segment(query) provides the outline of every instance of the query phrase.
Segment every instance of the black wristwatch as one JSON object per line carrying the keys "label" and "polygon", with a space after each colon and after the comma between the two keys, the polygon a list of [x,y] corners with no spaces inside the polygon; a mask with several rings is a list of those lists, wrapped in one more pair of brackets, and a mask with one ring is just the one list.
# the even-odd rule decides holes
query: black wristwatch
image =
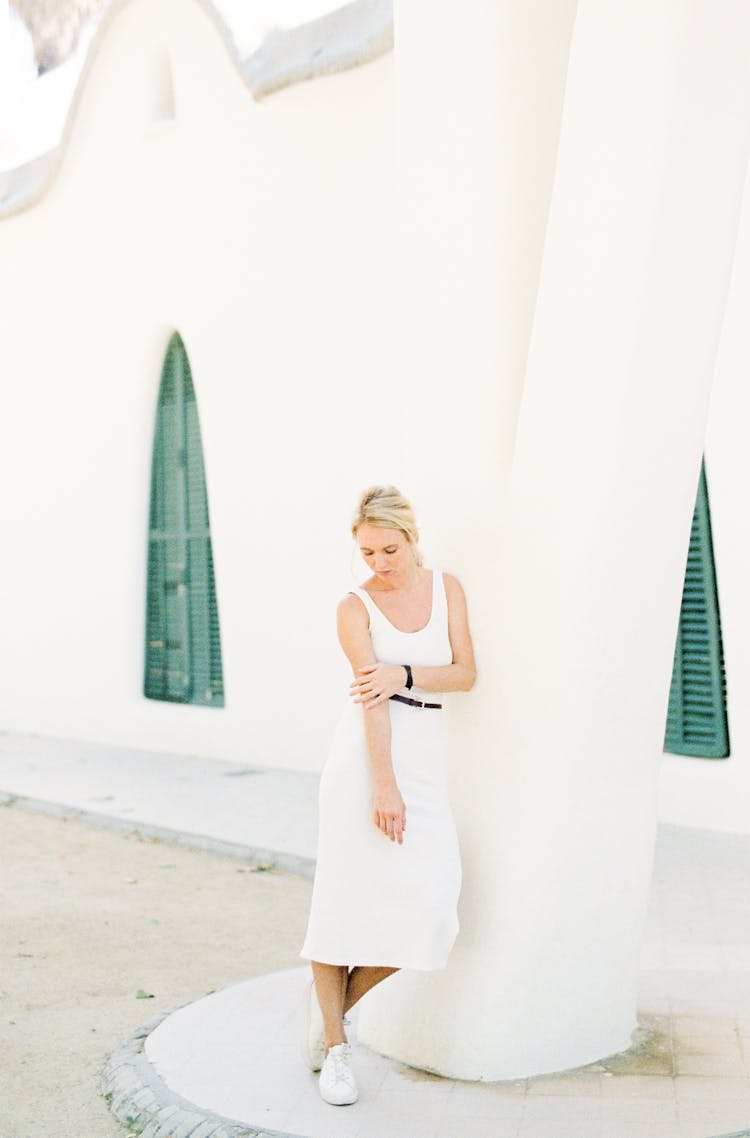
{"label": "black wristwatch", "polygon": [[411,689],[413,682],[411,666],[409,665],[402,665],[405,669],[407,673],[407,679],[406,686],[407,690]]}

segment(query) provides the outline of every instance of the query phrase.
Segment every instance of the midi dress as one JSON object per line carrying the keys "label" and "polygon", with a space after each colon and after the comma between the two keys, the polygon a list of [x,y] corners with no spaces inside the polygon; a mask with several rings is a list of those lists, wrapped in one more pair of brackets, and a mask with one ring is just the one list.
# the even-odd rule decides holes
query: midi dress
{"label": "midi dress", "polygon": [[[406,823],[401,844],[385,835],[374,822],[372,769],[365,732],[366,709],[347,695],[320,778],[318,801],[319,822],[316,866],[307,929],[299,957],[339,965],[365,965],[426,970],[444,969],[459,929],[457,908],[462,879],[459,841],[447,787],[447,752],[442,708],[419,708],[388,698],[391,727],[391,755],[395,778],[405,804]],[[427,625],[414,633],[397,630],[362,587],[353,590],[368,610],[374,655],[379,662],[424,666],[449,665],[453,658],[448,632],[448,609],[442,570],[432,569],[432,608]],[[442,693],[413,687],[397,694],[442,705]]]}

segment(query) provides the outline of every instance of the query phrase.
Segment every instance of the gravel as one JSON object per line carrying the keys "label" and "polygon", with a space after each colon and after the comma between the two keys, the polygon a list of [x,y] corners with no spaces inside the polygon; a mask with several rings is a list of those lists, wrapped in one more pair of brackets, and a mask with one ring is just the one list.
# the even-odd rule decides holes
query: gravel
{"label": "gravel", "polygon": [[228,984],[279,969],[298,966],[313,884],[309,879],[271,870],[263,871],[216,852],[195,850],[132,833],[111,832],[74,817],[56,817],[9,805],[0,807],[2,913],[0,920],[0,1138],[123,1138],[129,1133],[110,1112],[97,1083],[107,1058],[133,1031],[156,1016]]}

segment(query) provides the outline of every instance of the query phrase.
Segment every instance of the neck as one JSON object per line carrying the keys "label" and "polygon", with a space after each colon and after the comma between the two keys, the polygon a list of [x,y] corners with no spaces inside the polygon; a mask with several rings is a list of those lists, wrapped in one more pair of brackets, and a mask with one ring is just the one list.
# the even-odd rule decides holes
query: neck
{"label": "neck", "polygon": [[396,582],[399,586],[407,590],[413,588],[416,584],[420,574],[419,568],[415,562],[406,576],[406,572],[403,581]]}

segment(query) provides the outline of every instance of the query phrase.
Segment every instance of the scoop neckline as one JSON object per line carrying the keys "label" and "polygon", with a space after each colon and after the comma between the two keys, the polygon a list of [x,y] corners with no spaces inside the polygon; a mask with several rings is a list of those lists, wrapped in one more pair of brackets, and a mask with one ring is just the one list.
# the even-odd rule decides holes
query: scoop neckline
{"label": "scoop neckline", "polygon": [[415,635],[427,630],[432,623],[435,607],[436,570],[434,568],[430,570],[432,577],[432,590],[430,614],[428,620],[424,626],[418,630],[408,631],[400,629],[391,621],[374,600],[372,596],[367,590],[360,586],[361,591],[365,593],[380,614],[395,631],[402,635]]}

